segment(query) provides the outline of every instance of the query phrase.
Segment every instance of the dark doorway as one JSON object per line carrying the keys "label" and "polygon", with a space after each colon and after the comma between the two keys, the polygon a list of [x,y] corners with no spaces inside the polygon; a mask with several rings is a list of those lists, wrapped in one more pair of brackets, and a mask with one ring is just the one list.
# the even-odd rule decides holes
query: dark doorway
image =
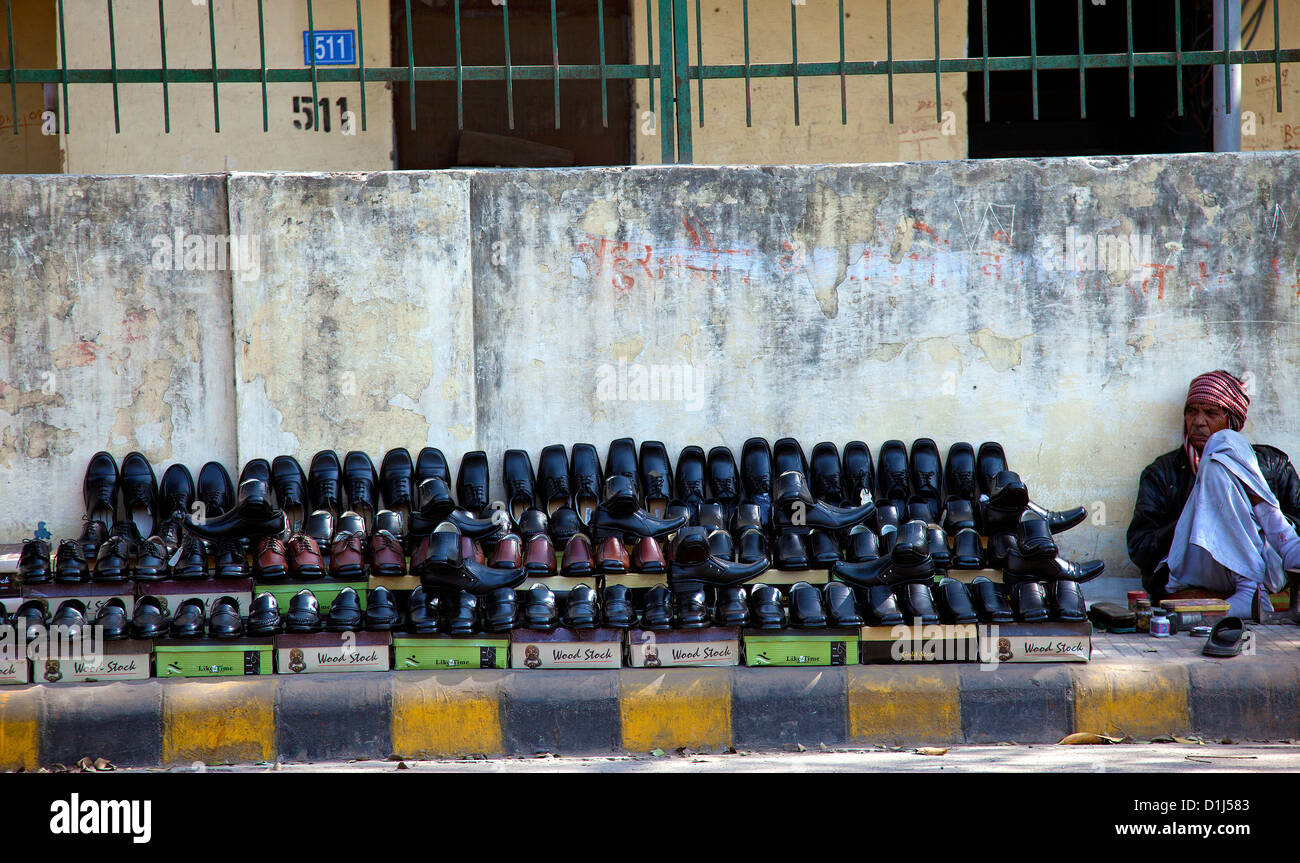
{"label": "dark doorway", "polygon": [[[1177,71],[1172,67],[1136,69],[1134,84],[1134,117],[1129,116],[1128,68],[1089,69],[1086,74],[1086,118],[1081,118],[1078,69],[1038,71],[1039,120],[1033,118],[1032,77],[1030,72],[990,72],[990,120],[985,122],[983,72],[968,74],[969,157],[973,158],[1140,154],[1213,150],[1211,67],[1183,66],[1183,117],[1178,115]],[[1030,56],[1030,0],[999,0],[988,3],[989,56]],[[1035,9],[1038,55],[1078,54],[1078,4],[1052,0],[1038,0]],[[1127,53],[1128,47],[1126,2],[1119,0],[1097,5],[1090,1],[1083,4],[1084,48],[1089,53]],[[1175,51],[1175,0],[1144,0],[1132,4],[1134,52]],[[1213,0],[1181,0],[1183,51],[1210,49],[1213,38]],[[970,58],[983,56],[981,0],[971,0],[969,7]]]}
{"label": "dark doorway", "polygon": [[[554,83],[549,77],[543,80],[513,80],[514,125],[510,128],[506,81],[468,81],[463,84],[464,131],[486,134],[463,136],[457,126],[456,82],[419,82],[416,86],[416,130],[411,130],[409,83],[396,82],[394,88],[398,167],[402,169],[439,169],[464,164],[534,164],[627,165],[631,157],[630,85],[625,81],[607,80],[608,128],[602,124],[600,79],[559,80],[560,129],[555,128]],[[505,65],[503,7],[488,0],[460,0],[462,65]],[[455,12],[451,0],[423,0],[411,3],[415,65],[456,65]],[[509,0],[510,59],[513,65],[551,65],[552,59],[550,0]],[[600,64],[596,0],[556,0],[559,59],[562,64]],[[630,21],[628,0],[604,0],[605,64],[629,64]],[[406,2],[392,1],[393,65],[407,63]]]}

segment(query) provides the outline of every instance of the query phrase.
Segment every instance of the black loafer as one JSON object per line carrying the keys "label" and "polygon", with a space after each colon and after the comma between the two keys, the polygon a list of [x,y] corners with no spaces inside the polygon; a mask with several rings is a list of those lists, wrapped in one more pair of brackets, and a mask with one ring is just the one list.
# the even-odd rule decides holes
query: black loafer
{"label": "black loafer", "polygon": [[671,629],[673,621],[672,595],[665,585],[656,585],[645,593],[641,624],[641,629],[656,631],[666,631]]}
{"label": "black loafer", "polygon": [[789,622],[793,628],[822,628],[826,626],[826,611],[821,591],[806,582],[798,582],[790,588],[789,596],[790,600]]}
{"label": "black loafer", "polygon": [[127,639],[130,635],[130,624],[123,601],[118,597],[112,597],[101,607],[94,620],[94,626],[102,627],[103,637],[107,640],[120,640]]}
{"label": "black loafer", "polygon": [[919,619],[921,624],[931,624],[940,622],[940,618],[935,607],[930,583],[917,582],[899,586],[895,590],[901,611],[908,622],[914,622]]}
{"label": "black loafer", "polygon": [[707,542],[711,555],[724,562],[730,562],[734,560],[735,550],[734,543],[730,535],[725,529],[719,528],[709,529],[707,536]]}
{"label": "black loafer", "polygon": [[1010,553],[1017,548],[1017,540],[1015,535],[1011,533],[996,533],[989,535],[988,545],[985,549],[985,559],[989,568],[1005,570]]}
{"label": "black loafer", "polygon": [[413,590],[408,600],[406,628],[411,632],[417,634],[434,634],[440,631],[441,625],[440,600],[439,595],[433,591],[428,591],[422,586]]}
{"label": "black loafer", "polygon": [[710,500],[699,505],[694,520],[694,525],[711,529],[726,529],[729,519],[725,505],[721,501]]}
{"label": "black loafer", "polygon": [[158,494],[156,476],[150,463],[142,453],[132,451],[122,462],[119,484],[125,509],[121,520],[134,522],[141,536],[152,536],[159,521],[157,503]]}
{"label": "black loafer", "polygon": [[701,589],[706,585],[718,587],[736,586],[759,576],[769,568],[770,562],[765,558],[752,563],[735,563],[714,554],[716,544],[710,540],[717,535],[730,539],[724,531],[715,531],[708,533],[703,527],[688,527],[679,531],[672,544],[672,559],[668,566],[668,582],[674,592],[689,592]]}
{"label": "black loafer", "polygon": [[875,515],[875,504],[870,502],[856,507],[837,507],[815,499],[810,491],[803,475],[796,471],[789,471],[777,477],[774,495],[775,523],[779,530],[803,530],[807,528],[817,528],[830,531],[845,531]]}
{"label": "black loafer", "polygon": [[705,592],[701,590],[673,591],[677,627],[685,629],[695,629],[704,628],[710,625],[711,617],[706,601]]}
{"label": "black loafer", "polygon": [[778,570],[787,571],[802,571],[810,568],[809,557],[804,536],[790,531],[784,531],[777,536],[774,565]]}
{"label": "black loafer", "polygon": [[1044,585],[1037,581],[1022,581],[1010,586],[1011,605],[1017,621],[1028,623],[1040,622],[1047,620],[1049,616],[1048,601]]}
{"label": "black loafer", "polygon": [[1055,558],[1059,552],[1057,545],[1053,539],[1046,519],[1037,513],[1026,509],[1019,518],[1017,525],[1017,541],[1020,555],[1027,558]]}
{"label": "black loafer", "polygon": [[135,601],[131,625],[131,634],[134,639],[151,639],[167,636],[170,622],[166,614],[162,601],[150,594],[139,598]]}
{"label": "black loafer", "polygon": [[1027,509],[1036,513],[1047,520],[1051,534],[1058,534],[1079,524],[1086,519],[1087,513],[1085,507],[1075,507],[1071,509],[1062,511],[1052,511],[1042,507],[1030,500],[1027,505]]}
{"label": "black loafer", "polygon": [[117,463],[111,454],[104,450],[95,454],[89,461],[83,481],[83,499],[87,516],[91,519],[100,522],[107,528],[117,521],[117,493],[119,482],[119,473]]}
{"label": "black loafer", "polygon": [[809,555],[814,565],[819,568],[828,568],[841,559],[839,544],[834,533],[822,530],[811,530],[809,537]]}
{"label": "black loafer", "polygon": [[631,628],[637,625],[637,616],[627,588],[622,585],[617,584],[606,586],[602,596],[601,610],[605,626],[623,629]]}
{"label": "black loafer", "polygon": [[576,511],[570,507],[564,506],[554,511],[549,517],[548,529],[556,548],[561,549],[565,548],[572,537],[582,530],[582,524]]}
{"label": "black loafer", "polygon": [[382,502],[387,509],[399,512],[409,512],[414,503],[415,481],[415,468],[409,452],[406,448],[395,448],[386,452],[380,466],[379,475],[379,490]]}
{"label": "black loafer", "polygon": [[1026,578],[1055,581],[1067,580],[1082,583],[1096,579],[1104,570],[1104,562],[1100,560],[1088,560],[1078,563],[1072,562],[1058,556],[1051,558],[1035,558],[1025,557],[1016,547],[1007,550],[1005,572],[1018,578]]}
{"label": "black loafer", "polygon": [[244,634],[244,623],[241,616],[238,603],[233,597],[224,596],[214,601],[208,623],[208,635],[213,638],[238,638]]}
{"label": "black loafer", "polygon": [[573,492],[574,508],[583,524],[589,524],[599,502],[601,489],[604,483],[604,475],[599,456],[594,446],[588,443],[579,443],[572,446],[570,465],[570,485]]}
{"label": "black loafer", "polygon": [[951,556],[945,532],[938,525],[930,524],[927,528],[928,548],[936,571],[946,571],[951,563]]}
{"label": "black loafer", "polygon": [[673,476],[671,463],[665,445],[659,441],[643,441],[640,446],[638,462],[639,468],[640,483],[646,508],[653,516],[662,517],[668,504],[673,498]]}
{"label": "black loafer", "polygon": [[992,478],[989,495],[988,506],[998,510],[1013,511],[1021,511],[1027,507],[1029,501],[1027,488],[1017,473],[1009,470],[1002,470]]}
{"label": "black loafer", "polygon": [[857,525],[851,529],[845,545],[845,559],[851,563],[862,563],[879,559],[880,555],[879,537],[866,525]]}
{"label": "black loafer", "polygon": [[364,618],[360,605],[359,596],[353,588],[345,587],[336,595],[331,604],[324,627],[326,631],[333,632],[356,631],[362,629]]}
{"label": "black loafer", "polygon": [[943,526],[947,534],[954,535],[964,529],[975,529],[977,526],[974,506],[971,501],[964,498],[949,497],[943,517]]}
{"label": "black loafer", "polygon": [[200,638],[204,635],[205,623],[205,614],[202,600],[197,598],[191,598],[183,601],[177,609],[175,614],[170,623],[170,634],[172,638]]}
{"label": "black loafer", "polygon": [[767,541],[760,527],[744,528],[739,534],[736,553],[737,561],[743,564],[751,564],[761,561],[768,560]]}
{"label": "black loafer", "polygon": [[864,615],[870,625],[882,626],[886,625],[891,626],[903,623],[905,619],[899,606],[894,589],[886,585],[879,585],[868,588],[865,592],[866,600],[864,608]]}
{"label": "black loafer", "polygon": [[978,576],[970,584],[970,591],[978,618],[983,623],[1012,623],[1015,618],[1002,589],[987,577]]}
{"label": "black loafer", "polygon": [[610,512],[602,502],[595,510],[590,523],[592,539],[600,539],[607,535],[630,535],[640,537],[652,536],[661,539],[683,527],[686,523],[685,518],[660,519],[652,516],[644,510],[638,510],[622,515]]}
{"label": "black loafer", "polygon": [[378,510],[378,475],[370,456],[362,451],[351,451],[346,454],[343,465],[344,486],[347,493],[348,509],[357,513],[364,519],[368,534]]}
{"label": "black loafer", "polygon": [[1054,583],[1050,588],[1051,608],[1051,619],[1062,621],[1081,621],[1087,619],[1087,606],[1081,588],[1077,582],[1062,580]]}
{"label": "black loafer", "polygon": [[953,540],[953,548],[951,558],[951,565],[952,569],[969,570],[981,569],[983,565],[983,549],[979,534],[972,528],[963,528],[956,533]]}
{"label": "black loafer", "polygon": [[780,593],[776,587],[760,584],[755,584],[750,590],[750,607],[751,625],[755,628],[761,630],[778,630],[784,628],[786,624],[786,613],[782,605]]}
{"label": "black loafer", "polygon": [[257,538],[284,533],[285,519],[283,513],[272,505],[269,486],[257,478],[251,478],[241,484],[238,492],[239,502],[228,512],[216,518],[203,518],[200,523],[188,516],[185,521],[186,530],[204,539],[212,540]]}
{"label": "black loafer", "polygon": [[564,626],[573,629],[595,629],[599,623],[599,614],[596,591],[587,585],[583,584],[570,590],[565,607],[564,620]]}
{"label": "black loafer", "polygon": [[519,623],[519,606],[516,592],[510,588],[502,588],[489,594],[485,602],[482,622],[483,628],[486,632],[495,633],[508,632],[516,628]]}
{"label": "black loafer", "polygon": [[720,588],[717,592],[717,598],[713,612],[713,622],[720,626],[746,626],[749,620],[749,612],[746,592],[743,587]]}
{"label": "black loafer", "polygon": [[945,465],[944,488],[950,506],[954,500],[961,499],[973,504],[978,499],[979,490],[976,478],[976,461],[974,447],[968,442],[957,442],[950,446]]}
{"label": "black loafer", "polygon": [[385,586],[380,586],[368,591],[365,615],[365,628],[369,631],[394,631],[401,626],[402,620],[390,591]]}
{"label": "black loafer", "polygon": [[478,600],[476,596],[465,591],[459,591],[456,596],[455,601],[446,605],[445,629],[448,633],[454,635],[470,635],[479,630],[478,611]]}
{"label": "black loafer", "polygon": [[861,627],[864,621],[855,590],[847,584],[831,580],[823,588],[823,599],[831,627]]}
{"label": "black loafer", "polygon": [[250,636],[263,636],[279,634],[283,627],[283,623],[277,599],[272,593],[264,591],[255,596],[250,605],[246,630]]}
{"label": "black loafer", "polygon": [[320,631],[322,627],[319,604],[315,595],[308,589],[304,588],[291,598],[289,608],[284,617],[285,631],[291,633],[311,633]]}
{"label": "black loafer", "polygon": [[539,508],[533,507],[524,511],[517,521],[515,526],[522,539],[526,542],[530,540],[535,536],[549,533],[549,521],[545,512]]}
{"label": "black loafer", "polygon": [[547,632],[553,631],[558,624],[558,613],[556,601],[553,591],[544,585],[540,584],[535,584],[527,591],[524,602],[523,615],[523,626],[528,629]]}
{"label": "black loafer", "polygon": [[941,619],[944,623],[955,624],[977,623],[978,618],[970,592],[965,584],[953,578],[943,578],[933,592]]}
{"label": "black loafer", "polygon": [[905,511],[905,503],[902,509],[890,502],[878,503],[875,518],[878,532],[882,538],[886,527],[898,528],[903,523]]}

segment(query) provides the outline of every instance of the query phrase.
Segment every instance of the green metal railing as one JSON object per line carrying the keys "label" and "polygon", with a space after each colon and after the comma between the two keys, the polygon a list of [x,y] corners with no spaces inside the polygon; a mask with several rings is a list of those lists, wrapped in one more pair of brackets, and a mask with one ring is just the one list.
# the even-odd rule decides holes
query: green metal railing
{"label": "green metal railing", "polygon": [[[839,48],[837,60],[808,62],[798,60],[799,13],[809,14],[806,0],[790,0],[790,62],[751,62],[749,0],[721,0],[742,5],[743,62],[705,64],[701,0],[690,11],[687,0],[645,0],[646,50],[645,63],[607,63],[603,0],[591,0],[599,17],[599,63],[561,64],[556,0],[550,0],[551,64],[518,66],[511,61],[509,1],[499,0],[505,62],[500,65],[465,65],[462,61],[461,0],[453,0],[456,48],[454,65],[416,65],[411,0],[403,0],[406,50],[405,66],[365,66],[361,0],[355,0],[358,64],[354,67],[318,66],[313,49],[309,67],[272,69],[267,66],[263,0],[258,0],[259,67],[249,68],[219,67],[215,6],[224,0],[207,0],[210,65],[205,69],[169,67],[164,0],[157,2],[161,55],[158,68],[125,68],[118,66],[114,0],[65,0],[82,12],[101,1],[106,4],[111,68],[69,68],[67,53],[64,0],[57,0],[60,66],[56,69],[16,68],[12,0],[4,0],[9,51],[7,68],[0,67],[0,84],[7,84],[14,113],[14,134],[18,134],[17,83],[55,84],[61,86],[63,132],[71,134],[68,85],[112,84],[115,130],[121,132],[120,87],[138,84],[162,84],[164,130],[171,131],[170,84],[211,84],[214,130],[219,134],[221,84],[260,84],[263,131],[269,130],[267,85],[311,82],[313,104],[317,104],[320,84],[350,83],[359,86],[361,129],[367,129],[365,84],[383,82],[408,83],[411,129],[416,127],[415,86],[421,82],[455,82],[457,95],[457,128],[464,129],[463,88],[466,81],[503,81],[509,128],[515,128],[514,81],[551,79],[556,129],[560,127],[560,91],[563,80],[600,80],[602,125],[609,127],[608,88],[614,82],[646,81],[653,109],[657,82],[660,108],[655,123],[664,162],[692,162],[691,80],[695,80],[699,127],[705,126],[704,80],[744,79],[746,126],[752,125],[752,81],[757,78],[787,78],[791,81],[794,124],[800,124],[800,78],[839,77],[842,124],[848,124],[848,77],[885,76],[889,123],[894,123],[894,80],[897,75],[934,75],[936,122],[943,122],[942,73],[983,74],[983,117],[990,119],[990,74],[997,72],[1030,72],[1033,116],[1038,119],[1040,72],[1078,69],[1081,117],[1086,117],[1086,70],[1120,68],[1127,69],[1129,114],[1136,116],[1135,70],[1174,66],[1177,77],[1178,113],[1182,116],[1184,67],[1272,64],[1277,110],[1282,111],[1282,63],[1300,62],[1300,49],[1281,48],[1277,0],[1260,0],[1250,20],[1254,22],[1271,2],[1275,37],[1271,49],[1231,50],[1226,34],[1222,49],[1183,50],[1182,0],[1174,1],[1175,51],[1134,52],[1132,0],[1126,0],[1127,50],[1122,53],[1086,53],[1083,36],[1084,0],[1077,0],[1078,53],[1045,55],[1038,52],[1037,0],[1029,0],[1029,56],[990,56],[988,52],[988,0],[980,0],[983,51],[979,57],[941,57],[938,0],[933,0],[933,57],[900,59],[894,56],[894,0],[885,0],[882,20],[865,26],[885,27],[887,55],[883,59],[851,60],[846,57],[846,27],[843,0],[837,0]],[[314,0],[292,0],[303,4],[309,32],[315,33]],[[694,18],[695,63],[690,63],[690,24]],[[831,4],[818,2],[820,13],[831,11]],[[1225,20],[1230,1],[1222,0]]]}

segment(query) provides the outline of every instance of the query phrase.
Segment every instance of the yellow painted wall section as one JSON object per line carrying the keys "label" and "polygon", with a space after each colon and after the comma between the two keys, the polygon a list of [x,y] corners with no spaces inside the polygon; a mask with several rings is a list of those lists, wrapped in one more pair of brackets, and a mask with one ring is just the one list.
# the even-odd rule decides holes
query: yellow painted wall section
{"label": "yellow painted wall section", "polygon": [[[1281,69],[1283,111],[1277,112],[1275,67],[1271,65],[1243,65],[1241,92],[1243,120],[1242,150],[1287,150],[1300,149],[1300,64],[1284,64]],[[1282,49],[1300,47],[1300,4],[1277,0]],[[1267,2],[1257,34],[1248,49],[1253,50],[1271,50],[1274,46],[1273,3]],[[1243,5],[1243,22],[1261,0],[1248,0]]]}
{"label": "yellow painted wall section", "polygon": [[1144,668],[1093,666],[1073,668],[1075,700],[1075,731],[1121,736],[1146,737],[1187,733],[1190,719],[1187,699],[1189,686],[1187,667],[1182,665]]}
{"label": "yellow painted wall section", "polygon": [[39,709],[40,689],[29,687],[23,689],[0,691],[0,770],[34,769],[38,764],[40,752],[39,737]]}
{"label": "yellow painted wall section", "polygon": [[[18,135],[14,134],[15,117],[10,87],[0,87],[0,173],[53,173],[61,170],[58,128],[53,123],[53,118],[42,118],[46,107],[46,87],[40,84],[19,84],[16,89]],[[11,10],[14,32],[15,68],[51,68],[57,65],[57,50],[55,5],[47,0],[12,0]],[[0,41],[0,65],[7,68],[10,63],[7,34]]]}
{"label": "yellow painted wall section", "polygon": [[202,762],[206,764],[263,762],[275,760],[275,721],[274,712],[276,681],[272,676],[264,679],[169,681],[163,688],[163,764]]}
{"label": "yellow painted wall section", "polygon": [[694,749],[727,747],[731,741],[731,694],[729,669],[720,669],[623,670],[620,674],[620,698],[623,745],[627,751],[644,752],[659,748],[664,750],[686,747]]}
{"label": "yellow painted wall section", "polygon": [[394,754],[402,757],[423,758],[455,757],[476,754],[495,755],[503,751],[503,738],[499,707],[499,676],[483,676],[453,672],[427,674],[405,673],[392,675],[392,744]]}
{"label": "yellow painted wall section", "polygon": [[[294,111],[294,96],[304,105],[311,102],[312,89],[310,83],[268,84],[268,132],[263,132],[261,84],[220,84],[220,134],[215,131],[212,84],[170,84],[171,134],[165,134],[162,84],[119,85],[120,132],[115,131],[112,85],[83,84],[69,87],[70,132],[62,141],[69,173],[162,173],[237,170],[370,170],[393,168],[392,92],[382,83],[366,84],[366,131],[361,130],[360,88],[355,84],[319,84],[318,99],[328,99],[331,131],[295,128],[294,122],[306,123],[306,114]],[[158,68],[161,64],[158,5],[154,0],[115,0],[114,15],[118,66]],[[257,0],[223,0],[214,7],[218,68],[260,68]],[[211,68],[209,6],[183,0],[166,0],[168,68]],[[264,4],[267,66],[303,69],[303,32],[308,29],[306,3],[268,2]],[[106,4],[79,3],[76,14],[65,17],[68,61],[71,68],[109,68],[110,58]],[[387,0],[363,0],[364,57],[367,65],[389,65],[391,45]],[[354,0],[315,0],[313,8],[315,30],[357,30]],[[339,98],[355,116],[351,134],[344,134]]]}
{"label": "yellow painted wall section", "polygon": [[[896,75],[894,79],[894,124],[889,123],[888,83],[885,76],[849,76],[846,83],[847,123],[842,116],[840,77],[799,77],[799,124],[794,121],[793,85],[790,78],[751,78],[751,125],[746,125],[744,78],[704,81],[704,125],[700,127],[698,82],[690,81],[694,163],[699,164],[790,164],[964,159],[967,149],[965,75],[952,73],[941,76],[942,110],[953,112],[943,123],[936,115],[934,75]],[[798,62],[839,62],[838,5],[834,2],[813,0],[794,8],[789,0],[749,0],[750,63],[790,63],[792,58],[791,9],[798,15]],[[734,0],[703,0],[700,9],[704,65],[745,63],[742,5]],[[844,0],[846,62],[887,59],[885,0]],[[932,3],[893,2],[893,50],[895,59],[934,59],[934,13]],[[654,105],[650,105],[648,84],[638,83],[635,88],[635,145],[638,164],[658,164],[662,157],[656,122],[643,112],[660,110],[661,92],[656,82]],[[967,5],[957,0],[941,0],[939,4],[940,52],[946,57],[966,56]],[[633,1],[634,63],[647,63],[646,4]],[[688,0],[690,63],[697,64],[695,6]],[[654,63],[659,61],[658,5],[654,9]]]}
{"label": "yellow painted wall section", "polygon": [[925,741],[935,743],[961,742],[962,734],[959,682],[957,668],[949,666],[908,667],[868,666],[848,669],[849,734],[852,741],[868,743],[885,743]]}

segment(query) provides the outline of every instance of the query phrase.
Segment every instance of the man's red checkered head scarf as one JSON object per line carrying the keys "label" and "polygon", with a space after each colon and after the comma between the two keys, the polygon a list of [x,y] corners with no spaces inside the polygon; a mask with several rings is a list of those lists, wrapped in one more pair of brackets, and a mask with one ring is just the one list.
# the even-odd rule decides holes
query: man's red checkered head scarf
{"label": "man's red checkered head scarf", "polygon": [[[1244,382],[1225,370],[1216,370],[1198,376],[1192,380],[1188,390],[1185,405],[1189,405],[1194,403],[1215,405],[1223,408],[1228,416],[1228,423],[1231,430],[1240,431],[1244,424],[1250,403],[1250,397],[1245,393]],[[1184,425],[1184,447],[1194,471],[1199,467],[1200,452],[1195,449],[1187,438]]]}

